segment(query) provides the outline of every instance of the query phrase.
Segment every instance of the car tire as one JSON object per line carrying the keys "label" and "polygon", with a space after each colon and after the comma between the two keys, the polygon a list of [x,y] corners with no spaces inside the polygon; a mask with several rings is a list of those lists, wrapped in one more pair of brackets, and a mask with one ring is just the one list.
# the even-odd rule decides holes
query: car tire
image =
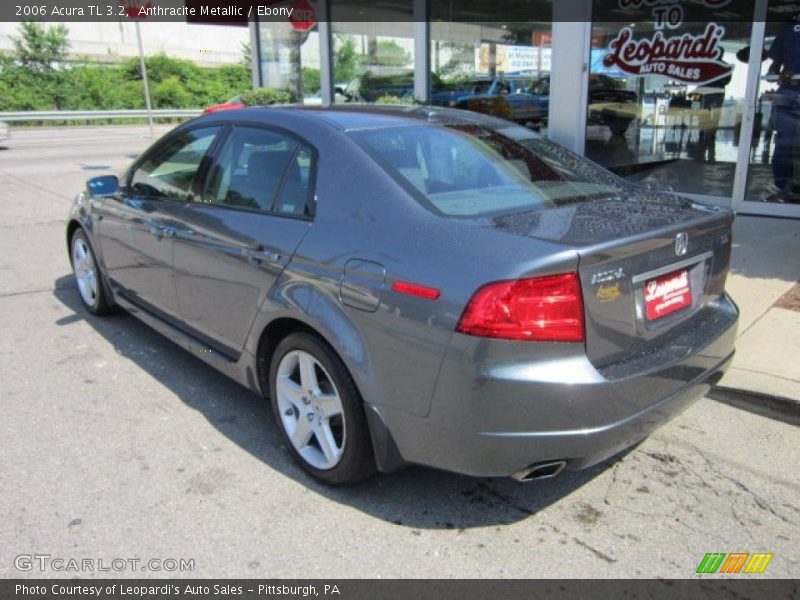
{"label": "car tire", "polygon": [[92,315],[103,316],[112,312],[112,306],[107,296],[104,281],[104,277],[98,265],[95,254],[83,229],[79,228],[74,232],[70,241],[70,259],[82,304]]}
{"label": "car tire", "polygon": [[277,423],[292,455],[302,468],[319,480],[329,485],[348,485],[356,483],[374,474],[376,470],[371,441],[361,398],[353,380],[343,362],[328,344],[312,333],[301,332],[289,335],[280,342],[273,353],[269,373],[270,398]]}

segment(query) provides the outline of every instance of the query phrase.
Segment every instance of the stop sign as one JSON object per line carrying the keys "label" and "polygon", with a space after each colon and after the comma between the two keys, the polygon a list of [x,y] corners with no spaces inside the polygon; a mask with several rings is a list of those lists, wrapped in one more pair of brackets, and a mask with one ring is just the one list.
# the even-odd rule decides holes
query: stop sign
{"label": "stop sign", "polygon": [[315,11],[312,5],[306,0],[298,0],[289,5],[292,10],[289,20],[294,30],[302,32],[309,32],[316,24],[315,15]]}

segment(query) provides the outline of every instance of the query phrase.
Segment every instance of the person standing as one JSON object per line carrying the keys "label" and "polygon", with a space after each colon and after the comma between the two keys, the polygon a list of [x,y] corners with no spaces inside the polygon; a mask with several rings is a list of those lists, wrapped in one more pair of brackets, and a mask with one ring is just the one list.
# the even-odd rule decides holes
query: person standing
{"label": "person standing", "polygon": [[779,82],[779,87],[774,96],[773,107],[776,136],[775,147],[772,161],[773,183],[768,189],[768,195],[765,199],[769,201],[788,202],[798,202],[798,196],[792,192],[795,179],[795,160],[796,146],[800,140],[800,23],[796,16],[794,21],[782,25],[768,52],[768,56],[772,61],[766,79]]}

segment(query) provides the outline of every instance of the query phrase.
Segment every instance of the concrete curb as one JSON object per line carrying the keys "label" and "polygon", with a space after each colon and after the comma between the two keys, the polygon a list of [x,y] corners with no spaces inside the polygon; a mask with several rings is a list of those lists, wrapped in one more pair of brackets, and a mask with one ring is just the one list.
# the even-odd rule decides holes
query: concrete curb
{"label": "concrete curb", "polygon": [[715,386],[706,396],[714,400],[757,414],[794,425],[800,425],[800,401],[794,399],[724,386]]}

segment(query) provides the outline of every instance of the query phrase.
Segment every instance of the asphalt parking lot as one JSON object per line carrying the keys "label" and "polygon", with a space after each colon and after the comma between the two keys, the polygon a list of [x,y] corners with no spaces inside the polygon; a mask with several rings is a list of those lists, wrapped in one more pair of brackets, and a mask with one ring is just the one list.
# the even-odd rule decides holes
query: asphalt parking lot
{"label": "asphalt parking lot", "polygon": [[706,552],[766,552],[775,554],[761,577],[798,577],[800,530],[797,428],[705,399],[631,451],[587,471],[533,483],[469,478],[418,468],[376,478],[350,489],[327,489],[304,475],[281,446],[277,428],[264,402],[126,314],[94,319],[82,310],[67,258],[63,227],[71,199],[88,176],[120,170],[150,143],[146,127],[72,127],[17,130],[0,154],[0,399],[0,515],[0,577],[127,576],[159,577],[170,573],[148,570],[72,573],[18,569],[18,556],[36,554],[67,559],[194,559],[194,570],[180,575],[196,577],[691,577]]}

